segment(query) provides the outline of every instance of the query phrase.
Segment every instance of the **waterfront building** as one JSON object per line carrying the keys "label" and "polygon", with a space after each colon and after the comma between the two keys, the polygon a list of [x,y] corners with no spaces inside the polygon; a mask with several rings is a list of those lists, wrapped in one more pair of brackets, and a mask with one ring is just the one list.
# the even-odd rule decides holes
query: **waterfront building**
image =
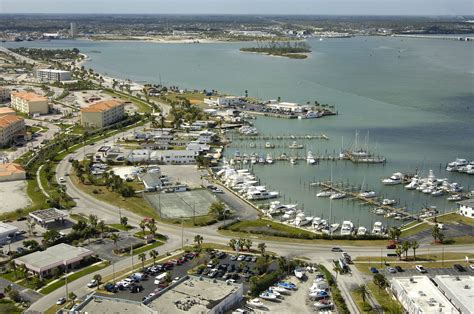
{"label": "waterfront building", "polygon": [[21,92],[17,93],[11,93],[11,107],[16,110],[23,113],[31,115],[36,114],[48,114],[49,110],[48,98],[31,92]]}
{"label": "waterfront building", "polygon": [[36,69],[35,72],[35,76],[39,81],[44,82],[54,82],[58,81],[61,82],[65,81],[69,81],[73,78],[70,71],[51,69]]}
{"label": "waterfront building", "polygon": [[81,125],[85,127],[98,128],[102,128],[118,122],[124,118],[125,114],[125,105],[123,101],[117,100],[108,100],[104,101],[98,102],[88,107],[81,109]]}
{"label": "waterfront building", "polygon": [[75,38],[77,35],[77,23],[75,22],[71,22],[70,25],[70,36],[71,38]]}
{"label": "waterfront building", "polygon": [[266,105],[267,107],[272,109],[281,111],[297,113],[301,113],[303,110],[303,109],[300,104],[296,103],[286,102],[271,102]]}
{"label": "waterfront building", "polygon": [[459,312],[435,285],[428,276],[413,276],[411,277],[396,277],[391,280],[391,289],[394,295],[408,313],[418,314],[425,313],[432,313],[436,312],[441,313],[459,313]]}
{"label": "waterfront building", "polygon": [[81,247],[76,247],[63,243],[47,248],[45,251],[38,251],[15,259],[14,261],[16,265],[25,265],[28,270],[32,273],[38,274],[41,277],[49,275],[56,269],[73,269],[92,256],[94,252],[88,249]]}
{"label": "waterfront building", "polygon": [[0,115],[0,146],[7,146],[11,144],[14,140],[20,138],[24,138],[26,134],[26,128],[25,123],[23,118],[12,114],[5,115]]}
{"label": "waterfront building", "polygon": [[457,204],[459,204],[459,214],[466,217],[474,219],[474,199],[470,199],[462,201],[461,201]]}
{"label": "waterfront building", "polygon": [[9,89],[4,87],[0,87],[0,102],[2,102],[6,101],[10,99],[10,95],[11,93]]}
{"label": "waterfront building", "polygon": [[74,313],[120,313],[147,314],[153,314],[157,313],[142,303],[143,302],[134,301],[127,299],[121,299],[114,297],[116,296],[111,297],[100,295],[95,295],[95,291],[94,293],[88,295],[83,302],[75,306]]}
{"label": "waterfront building", "polygon": [[12,181],[19,180],[25,180],[26,178],[26,172],[24,168],[20,165],[15,163],[8,163],[6,164],[0,164],[0,182]]}
{"label": "waterfront building", "polygon": [[225,97],[210,98],[206,98],[204,99],[204,103],[205,103],[212,106],[217,106],[224,107],[242,105],[244,101],[242,97],[236,96],[223,96]]}
{"label": "waterfront building", "polygon": [[441,275],[436,275],[433,279],[436,284],[438,288],[451,303],[462,313],[470,313],[474,304],[474,276],[463,276]]}
{"label": "waterfront building", "polygon": [[197,154],[195,151],[185,150],[169,150],[165,151],[153,151],[150,155],[150,161],[155,162],[167,164],[191,164],[195,163],[195,158]]}

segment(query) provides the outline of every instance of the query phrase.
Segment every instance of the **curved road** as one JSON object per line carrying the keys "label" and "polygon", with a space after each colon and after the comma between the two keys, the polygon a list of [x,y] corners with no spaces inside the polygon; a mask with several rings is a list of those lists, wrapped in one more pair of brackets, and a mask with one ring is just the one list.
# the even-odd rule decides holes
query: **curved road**
{"label": "curved road", "polygon": [[[95,152],[100,146],[107,144],[107,140],[96,144],[79,149],[76,153],[71,154],[61,161],[57,167],[56,176],[66,178],[67,193],[74,199],[77,205],[71,212],[88,214],[92,213],[97,215],[100,219],[104,219],[106,223],[119,223],[119,208],[99,200],[77,188],[65,174],[70,173],[72,166],[67,160],[71,157],[78,159],[82,158],[85,154]],[[166,224],[158,222],[157,226],[160,233],[166,234],[169,238],[167,243],[159,248],[160,252],[173,251],[181,247],[183,237],[185,245],[192,243],[195,235],[200,234],[205,241],[227,245],[230,237],[218,233],[215,226],[182,229],[181,226]],[[340,253],[334,253],[330,251],[331,243],[327,245],[270,241],[266,241],[267,249],[283,256],[305,256],[315,262],[325,263],[339,257]],[[60,288],[45,296],[30,306],[29,313],[43,312],[53,305],[58,298],[63,297],[66,289]],[[375,256],[386,255],[386,249],[379,247],[343,246],[341,247],[352,256]],[[93,274],[78,279],[69,284],[69,291],[74,291],[79,298],[91,292],[86,286]],[[254,211],[252,207],[231,193],[226,191],[225,198],[231,199],[233,207],[245,213],[243,217],[249,217],[248,213]],[[474,246],[470,245],[444,246],[444,252],[457,252],[474,253]],[[443,248],[423,243],[418,250],[418,254],[440,252]],[[121,215],[128,217],[130,223],[137,225],[143,218],[122,208]],[[115,272],[131,265],[132,259],[129,257],[115,263]],[[104,276],[112,274],[112,265],[97,272]],[[135,128],[119,135],[120,137],[132,133],[139,128]],[[249,237],[255,239],[254,242],[258,242],[258,237]],[[114,136],[108,140],[114,142]]]}

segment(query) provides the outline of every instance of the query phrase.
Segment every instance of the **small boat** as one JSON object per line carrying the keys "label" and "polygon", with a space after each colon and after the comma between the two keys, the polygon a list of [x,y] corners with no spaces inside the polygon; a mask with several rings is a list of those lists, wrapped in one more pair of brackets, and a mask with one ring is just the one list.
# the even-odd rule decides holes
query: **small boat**
{"label": "small boat", "polygon": [[296,165],[297,163],[297,162],[296,158],[292,157],[290,158],[290,162],[292,165]]}
{"label": "small boat", "polygon": [[289,294],[289,291],[286,289],[282,287],[278,286],[273,286],[269,288],[273,293],[278,292],[280,294]]}
{"label": "small boat", "polygon": [[311,291],[310,290],[309,297],[314,299],[327,298],[329,297],[329,293],[324,290],[320,290],[319,289]]}
{"label": "small boat", "polygon": [[249,146],[251,148],[255,148],[256,146],[256,144],[254,143],[250,143]]}
{"label": "small boat", "polygon": [[272,294],[274,294],[277,298],[281,298],[282,297],[282,293],[271,288],[270,287],[267,291]]}
{"label": "small boat", "polygon": [[356,235],[358,236],[362,236],[367,234],[367,228],[363,226],[360,226],[357,230]]}
{"label": "small boat", "polygon": [[334,306],[333,305],[330,301],[326,300],[319,300],[318,302],[314,303],[314,306],[316,310],[330,309]]}
{"label": "small boat", "polygon": [[373,212],[377,215],[384,215],[385,213],[385,209],[383,208],[375,208]]}
{"label": "small boat", "polygon": [[376,193],[373,191],[366,191],[358,194],[360,195],[358,196],[365,198],[372,198],[376,197]]}
{"label": "small boat", "polygon": [[343,236],[344,235],[351,235],[352,233],[353,227],[353,223],[350,221],[343,221],[341,228],[341,232],[339,233]]}
{"label": "small boat", "polygon": [[382,205],[386,205],[387,206],[396,204],[396,201],[392,199],[383,199],[382,204]]}
{"label": "small boat", "polygon": [[288,290],[297,290],[297,286],[294,284],[290,282],[278,282],[277,285],[278,286]]}
{"label": "small boat", "polygon": [[308,164],[312,165],[316,163],[316,161],[311,151],[308,151],[306,160]]}
{"label": "small boat", "polygon": [[315,195],[318,197],[330,197],[333,193],[334,192],[328,191],[321,191]]}
{"label": "small boat", "polygon": [[439,189],[435,190],[430,194],[433,196],[442,196],[444,194],[443,190]]}
{"label": "small boat", "polygon": [[258,163],[262,164],[266,162],[266,159],[262,156],[260,156],[258,160]]}
{"label": "small boat", "polygon": [[383,179],[382,182],[385,185],[395,185],[400,184],[402,183],[403,175],[402,173],[398,172],[397,173],[393,173],[392,176],[386,179]]}
{"label": "small boat", "polygon": [[298,144],[298,143],[294,141],[290,146],[289,144],[289,148],[292,149],[302,149],[304,146],[302,144]]}
{"label": "small boat", "polygon": [[265,144],[265,148],[270,149],[271,148],[275,148],[275,145],[269,142],[266,142]]}
{"label": "small boat", "polygon": [[333,193],[330,197],[330,199],[342,199],[346,197],[346,194],[344,193]]}
{"label": "small boat", "polygon": [[271,155],[269,154],[267,154],[266,159],[266,163],[269,164],[273,164],[273,159]]}
{"label": "small boat", "polygon": [[447,198],[448,201],[460,201],[464,198],[460,195],[458,194],[454,194]]}
{"label": "small boat", "polygon": [[305,274],[305,270],[301,268],[297,268],[294,270],[294,274],[297,279],[302,280],[304,278]]}
{"label": "small boat", "polygon": [[382,222],[375,222],[373,226],[372,233],[373,234],[377,235],[381,235],[383,232],[383,226]]}
{"label": "small boat", "polygon": [[274,294],[269,292],[269,291],[265,291],[263,292],[258,296],[261,298],[265,300],[268,300],[273,301],[277,299],[277,296]]}
{"label": "small boat", "polygon": [[266,306],[257,298],[255,298],[247,301],[247,305],[254,308],[266,308]]}

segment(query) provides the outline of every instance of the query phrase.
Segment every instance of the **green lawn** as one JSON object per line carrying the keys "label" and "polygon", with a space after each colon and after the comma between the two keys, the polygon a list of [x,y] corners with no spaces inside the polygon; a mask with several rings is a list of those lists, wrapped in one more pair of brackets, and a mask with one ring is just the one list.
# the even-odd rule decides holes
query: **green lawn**
{"label": "green lawn", "polygon": [[[437,222],[440,223],[448,223],[446,224],[460,223],[472,226],[474,226],[474,219],[466,217],[463,216],[456,213],[449,213],[451,214],[444,215],[437,217]],[[429,220],[433,221],[433,218]]]}
{"label": "green lawn", "polygon": [[378,313],[374,310],[373,310],[370,304],[366,298],[366,301],[364,305],[362,298],[360,294],[353,290],[353,291],[350,292],[352,298],[355,303],[356,303],[357,307],[361,313]]}
{"label": "green lawn", "polygon": [[368,282],[367,286],[371,293],[380,305],[385,313],[401,314],[404,313],[403,309],[401,305],[398,301],[393,299],[391,295],[388,294],[385,290],[381,289],[380,289],[372,282]]}
{"label": "green lawn", "polygon": [[[101,262],[101,263],[87,267],[68,276],[68,282],[71,282],[77,279],[90,274],[106,267],[111,263],[107,261],[105,261]],[[50,285],[39,290],[40,293],[44,294],[48,294],[65,285],[65,281],[63,277],[61,279],[51,284]]]}
{"label": "green lawn", "polygon": [[[133,254],[134,256],[148,251],[156,248],[163,245],[165,243],[158,241],[152,243],[138,248],[133,250]],[[126,254],[124,255],[128,256],[131,254]],[[147,258],[149,257],[147,253]]]}
{"label": "green lawn", "polygon": [[0,299],[0,313],[10,314],[11,313],[21,313],[24,311],[19,308],[16,305],[13,301],[6,299]]}
{"label": "green lawn", "polygon": [[127,231],[134,228],[133,226],[129,225],[123,226],[125,225],[119,224],[109,224],[110,227],[115,229],[123,231]]}
{"label": "green lawn", "polygon": [[107,89],[105,92],[110,95],[114,96],[126,101],[130,101],[135,105],[138,107],[138,111],[144,113],[151,113],[152,111],[152,107],[143,99],[138,98],[134,96],[127,94],[123,92]]}
{"label": "green lawn", "polygon": [[418,225],[407,230],[408,229],[403,229],[401,234],[401,238],[412,236],[421,232],[432,228],[432,225],[429,224],[425,222],[423,222]]}

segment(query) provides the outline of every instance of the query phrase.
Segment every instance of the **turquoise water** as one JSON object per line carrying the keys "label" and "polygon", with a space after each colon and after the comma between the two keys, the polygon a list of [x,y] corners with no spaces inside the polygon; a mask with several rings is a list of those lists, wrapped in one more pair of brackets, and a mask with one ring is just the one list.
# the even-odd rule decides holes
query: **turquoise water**
{"label": "turquoise water", "polygon": [[[386,165],[355,165],[344,162],[331,163],[325,162],[311,167],[302,162],[295,166],[285,163],[268,166],[255,166],[254,170],[263,182],[285,195],[285,201],[297,201],[308,213],[328,217],[329,200],[315,198],[316,188],[309,189],[307,183],[314,180],[329,179],[332,165],[334,180],[366,185],[389,198],[397,199],[411,210],[433,205],[443,211],[454,206],[441,197],[437,198],[405,190],[400,186],[384,187],[379,180],[396,171],[407,172],[422,169],[425,176],[430,168],[439,176],[461,183],[465,188],[474,189],[474,178],[465,174],[447,173],[444,169],[445,163],[459,157],[474,159],[474,44],[465,42],[381,37],[354,37],[356,38],[309,41],[314,50],[309,59],[295,60],[239,52],[240,47],[250,43],[212,44],[171,44],[71,41],[59,41],[4,44],[9,46],[62,47],[77,47],[93,59],[85,65],[103,73],[132,80],[177,85],[183,88],[213,89],[234,94],[241,94],[248,89],[250,96],[262,98],[276,98],[303,103],[316,100],[336,105],[340,115],[322,119],[297,121],[283,119],[259,118],[254,122],[260,132],[266,134],[293,134],[326,133],[331,140],[305,142],[306,148],[316,152],[339,152],[342,138],[347,147],[353,139],[355,131],[359,130],[362,140],[369,131],[371,149],[387,158]],[[368,208],[347,200],[333,201],[333,215],[335,220],[351,219],[355,224],[363,224],[368,227],[381,217],[370,214]],[[237,148],[242,152],[264,153],[264,149]],[[227,152],[232,155],[235,148],[231,147]]]}

